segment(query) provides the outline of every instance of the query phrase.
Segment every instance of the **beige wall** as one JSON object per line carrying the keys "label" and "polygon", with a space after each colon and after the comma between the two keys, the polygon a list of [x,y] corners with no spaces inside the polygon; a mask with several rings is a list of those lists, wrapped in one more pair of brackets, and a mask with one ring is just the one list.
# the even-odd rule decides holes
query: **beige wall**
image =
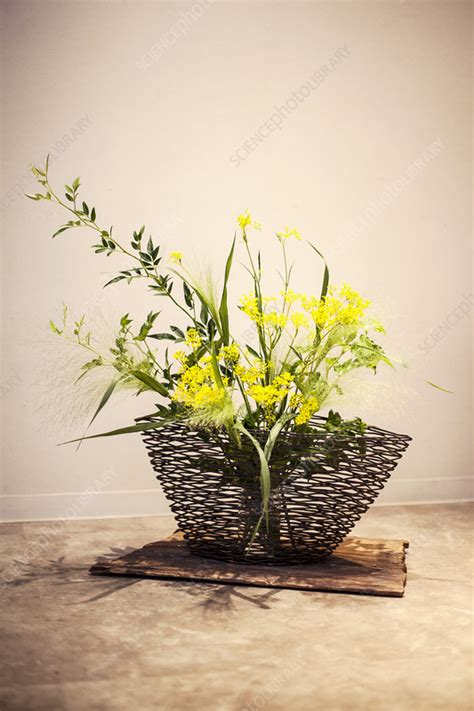
{"label": "beige wall", "polygon": [[[165,247],[222,263],[238,212],[249,206],[267,229],[257,240],[272,251],[272,229],[294,224],[326,253],[335,281],[347,280],[372,299],[390,331],[386,348],[410,363],[410,369],[366,381],[341,407],[341,413],[414,435],[414,442],[385,493],[385,502],[464,499],[471,495],[471,324],[472,320],[470,138],[471,3],[457,2],[199,2],[188,4],[153,2],[37,2],[3,3],[3,297],[4,346],[1,381],[3,428],[2,502],[5,518],[160,513],[167,510],[138,437],[94,442],[78,450],[55,446],[64,437],[80,433],[82,425],[70,422],[60,385],[69,375],[74,356],[51,347],[47,320],[59,312],[63,300],[79,313],[83,308],[96,323],[129,310],[138,317],[157,305],[143,290],[118,286],[102,292],[101,285],[122,263],[93,255],[88,234],[64,235],[53,243],[49,237],[63,218],[52,206],[16,197],[29,189],[28,164],[52,153],[51,176],[61,185],[79,174],[101,217],[126,236],[144,222]],[[152,406],[153,396],[131,399],[121,396],[96,425],[101,430],[126,423]],[[321,267],[297,244],[301,287],[317,289]],[[446,396],[423,384],[424,377],[455,391]],[[233,294],[246,290],[242,274]],[[88,486],[100,493],[80,498]]]}

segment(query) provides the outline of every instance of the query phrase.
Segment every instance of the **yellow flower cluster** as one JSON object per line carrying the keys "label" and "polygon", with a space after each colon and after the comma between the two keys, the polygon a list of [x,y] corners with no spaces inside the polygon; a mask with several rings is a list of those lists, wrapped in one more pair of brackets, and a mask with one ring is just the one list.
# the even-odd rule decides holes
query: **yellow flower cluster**
{"label": "yellow flower cluster", "polygon": [[[256,296],[252,294],[245,295],[241,298],[240,305],[241,310],[254,322],[260,326],[268,326],[276,328],[285,328],[289,320],[296,330],[303,328],[314,328],[314,324],[321,329],[329,329],[335,325],[352,325],[360,323],[370,302],[363,297],[348,285],[344,284],[338,291],[333,286],[323,300],[301,292],[297,293],[291,290],[281,292],[285,302],[289,306],[281,311],[261,311]],[[292,306],[298,302],[301,306],[302,311],[295,311],[288,316]],[[264,307],[271,302],[275,301],[276,297],[264,297],[262,300]]]}
{"label": "yellow flower cluster", "polygon": [[314,396],[309,396],[305,398],[301,393],[295,393],[290,397],[289,405],[291,409],[295,409],[299,407],[299,411],[294,421],[296,425],[306,424],[314,413],[318,411],[319,407],[319,400]]}
{"label": "yellow flower cluster", "polygon": [[188,367],[184,366],[173,396],[174,400],[194,409],[214,407],[218,407],[223,404],[227,396],[225,389],[217,387],[214,380],[212,368],[209,357],[203,359],[197,364]]}
{"label": "yellow flower cluster", "polygon": [[258,307],[258,302],[257,298],[253,295],[245,295],[241,297],[239,306],[244,313],[254,322],[259,323],[262,315]]}
{"label": "yellow flower cluster", "polygon": [[264,378],[267,368],[267,364],[261,360],[255,360],[253,365],[247,367],[240,364],[236,365],[234,371],[237,377],[245,384],[252,385]]}
{"label": "yellow flower cluster", "polygon": [[237,221],[239,225],[245,234],[247,227],[251,227],[256,230],[261,230],[261,223],[257,221],[253,221],[250,213],[248,209],[243,213],[237,217]]}
{"label": "yellow flower cluster", "polygon": [[185,363],[187,358],[187,354],[183,351],[179,350],[174,353],[173,357],[180,363],[184,366]]}
{"label": "yellow flower cluster", "polygon": [[291,409],[296,409],[303,399],[303,395],[299,393],[295,393],[293,394],[292,394],[289,401],[289,405]]}
{"label": "yellow flower cluster", "polygon": [[[287,316],[281,312],[277,311],[271,311],[267,313],[259,311],[257,298],[253,295],[245,295],[241,298],[240,305],[241,310],[253,321],[260,326],[266,325],[283,328],[286,326],[287,320]],[[265,305],[276,300],[276,297],[264,297],[262,300]]]}
{"label": "yellow flower cluster", "polygon": [[238,344],[234,343],[228,346],[224,346],[219,353],[219,357],[223,360],[228,364],[232,365],[238,363],[240,356],[240,350]]}
{"label": "yellow flower cluster", "polygon": [[317,398],[313,397],[309,397],[301,406],[298,414],[295,418],[295,424],[299,425],[303,425],[307,423],[313,414],[319,410],[319,403]]}
{"label": "yellow flower cluster", "polygon": [[291,315],[291,320],[296,330],[302,327],[307,328],[309,327],[308,319],[304,313],[300,312],[296,312]]}
{"label": "yellow flower cluster", "polygon": [[285,230],[282,232],[276,233],[281,242],[281,240],[286,240],[292,237],[293,237],[298,240],[301,240],[301,235],[299,231],[295,228],[290,228],[287,226],[285,226]]}
{"label": "yellow flower cluster", "polygon": [[183,255],[180,251],[175,251],[170,253],[169,257],[170,261],[177,264],[181,264],[182,258],[183,260]]}
{"label": "yellow flower cluster", "polygon": [[[356,324],[360,322],[370,302],[362,297],[359,293],[345,283],[339,290],[331,286],[324,300],[301,292],[297,293],[290,290],[282,293],[284,299],[287,304],[292,305],[299,301],[302,308],[319,328],[327,329],[337,324],[346,325]],[[309,327],[308,321],[304,319],[304,314],[300,312],[292,314],[291,319],[295,328],[304,327]]]}
{"label": "yellow flower cluster", "polygon": [[262,324],[282,328],[286,327],[287,319],[286,315],[280,312],[273,311],[271,312],[262,314]]}
{"label": "yellow flower cluster", "polygon": [[302,424],[306,424],[314,413],[318,411],[319,407],[319,403],[317,398],[313,396],[309,396],[306,400],[303,401],[300,407],[299,412],[294,421],[298,425]]}
{"label": "yellow flower cluster", "polygon": [[185,343],[195,351],[202,343],[202,339],[200,335],[195,328],[189,328],[186,334]]}
{"label": "yellow flower cluster", "polygon": [[284,372],[280,375],[275,377],[270,385],[253,384],[248,389],[248,393],[258,405],[262,406],[266,414],[267,420],[272,421],[274,418],[273,408],[281,402],[288,393],[293,381],[291,373]]}
{"label": "yellow flower cluster", "polygon": [[282,291],[280,292],[284,299],[288,304],[292,304],[299,300],[300,299],[300,295],[290,289],[285,290],[287,291]]}
{"label": "yellow flower cluster", "polygon": [[360,322],[370,302],[362,298],[360,294],[353,289],[348,285],[343,285],[338,294],[335,288],[332,288],[324,300],[319,302],[317,307],[311,310],[311,314],[316,324],[321,328],[329,328],[336,324],[347,325],[352,325]]}

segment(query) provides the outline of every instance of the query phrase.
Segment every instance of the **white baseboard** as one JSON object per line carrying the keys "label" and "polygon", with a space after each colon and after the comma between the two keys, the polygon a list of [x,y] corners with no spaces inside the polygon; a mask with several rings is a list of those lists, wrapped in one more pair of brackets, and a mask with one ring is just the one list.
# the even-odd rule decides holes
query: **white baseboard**
{"label": "white baseboard", "polygon": [[472,501],[474,497],[474,477],[462,477],[454,478],[450,477],[428,478],[398,478],[394,476],[388,483],[378,498],[375,505],[417,504],[432,503],[446,503],[466,501]]}
{"label": "white baseboard", "polygon": [[82,492],[21,495],[10,495],[0,496],[0,521],[8,522],[23,521],[38,521],[78,519],[156,516],[170,515],[170,510],[161,488],[157,487],[149,490]]}
{"label": "white baseboard", "polygon": [[[114,518],[170,515],[170,510],[160,487],[152,489],[120,491],[80,492],[0,496],[0,521],[8,522],[61,520],[68,519]],[[469,477],[459,478],[410,478],[398,479],[394,476],[377,500],[374,506],[413,505],[418,504],[466,502],[474,499],[474,479]]]}

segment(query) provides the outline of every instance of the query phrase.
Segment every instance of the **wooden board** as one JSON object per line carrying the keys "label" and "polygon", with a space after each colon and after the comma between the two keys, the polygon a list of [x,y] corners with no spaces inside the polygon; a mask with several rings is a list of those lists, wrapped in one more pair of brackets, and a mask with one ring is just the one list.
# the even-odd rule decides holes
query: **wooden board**
{"label": "wooden board", "polygon": [[403,597],[406,581],[405,551],[409,542],[402,540],[367,539],[349,537],[341,544],[333,555],[318,563],[295,566],[274,566],[251,564],[234,564],[191,555],[184,542],[176,535],[169,539],[150,543],[135,551],[117,559],[98,562],[89,569],[93,575],[120,575],[159,578],[225,584],[280,588],[399,597]]}

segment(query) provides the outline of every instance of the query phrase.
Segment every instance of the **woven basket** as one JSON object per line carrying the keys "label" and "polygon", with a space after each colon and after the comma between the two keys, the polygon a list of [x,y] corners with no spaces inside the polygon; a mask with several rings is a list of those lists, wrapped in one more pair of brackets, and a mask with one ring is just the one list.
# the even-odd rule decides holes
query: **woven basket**
{"label": "woven basket", "polygon": [[[161,429],[145,431],[143,436],[153,467],[191,552],[202,556],[227,560],[232,562],[283,565],[312,562],[331,554],[377,497],[411,440],[409,436],[396,434],[374,427],[368,427],[363,434],[345,435],[330,433],[324,428],[325,418],[316,417],[311,420],[310,434],[288,433],[280,434],[270,459],[271,491],[267,518],[263,515],[260,488],[260,466],[254,445],[244,438],[240,449],[223,434],[213,435],[191,430],[178,422]],[[254,435],[263,445],[268,433],[255,430]]]}

